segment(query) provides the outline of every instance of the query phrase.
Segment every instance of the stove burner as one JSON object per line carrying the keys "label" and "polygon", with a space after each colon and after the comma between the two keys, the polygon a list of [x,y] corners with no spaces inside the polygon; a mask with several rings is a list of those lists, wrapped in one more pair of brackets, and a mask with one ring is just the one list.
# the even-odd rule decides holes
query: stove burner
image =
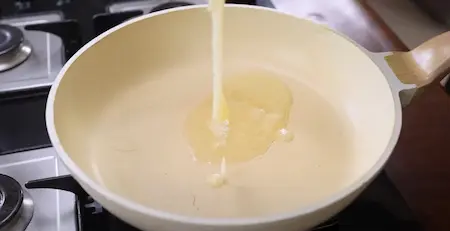
{"label": "stove burner", "polygon": [[161,4],[153,8],[150,12],[150,13],[159,11],[173,8],[177,7],[193,5],[194,4],[186,2],[178,1],[172,1],[174,2],[169,2]]}
{"label": "stove burner", "polygon": [[0,24],[0,72],[10,69],[20,64],[26,60],[31,53],[31,47],[28,42],[25,41],[23,32],[18,28],[8,25]]}
{"label": "stove burner", "polygon": [[22,189],[19,183],[12,178],[8,176],[4,175],[0,175],[0,192],[2,199],[0,210],[0,228],[4,226],[7,223],[16,215],[20,208],[22,203],[23,198],[23,194]]}
{"label": "stove burner", "polygon": [[6,54],[7,53],[16,48],[23,42],[24,38],[23,32],[19,29],[15,27],[3,24],[0,24],[0,55]]}
{"label": "stove burner", "polygon": [[25,230],[30,222],[33,215],[34,207],[33,201],[28,193],[22,189],[21,185],[17,181],[10,177],[2,174],[0,174],[0,193],[1,197],[0,212],[0,231],[5,231],[14,230],[20,231]]}

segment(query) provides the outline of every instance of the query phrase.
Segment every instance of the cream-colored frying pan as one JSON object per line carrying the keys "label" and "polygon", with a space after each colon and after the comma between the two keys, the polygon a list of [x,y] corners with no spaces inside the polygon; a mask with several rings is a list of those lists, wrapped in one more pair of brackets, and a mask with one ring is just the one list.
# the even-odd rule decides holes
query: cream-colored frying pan
{"label": "cream-colored frying pan", "polygon": [[118,92],[126,88],[131,88],[146,80],[161,78],[175,69],[203,63],[206,69],[190,68],[203,73],[210,73],[211,55],[211,21],[206,6],[190,6],[167,10],[139,17],[122,24],[104,33],[87,44],[68,61],[57,78],[51,90],[46,113],[48,132],[60,158],[74,177],[89,194],[113,214],[134,226],[145,231],[210,231],[272,231],[276,230],[293,231],[307,230],[337,213],[351,202],[370,183],[387,161],[398,139],[402,120],[402,105],[409,104],[411,90],[428,84],[447,73],[450,63],[450,33],[445,33],[406,53],[371,53],[344,36],[320,25],[266,8],[240,5],[228,5],[225,10],[224,33],[225,49],[225,68],[249,65],[269,66],[310,85],[335,106],[343,109],[354,125],[359,151],[364,157],[360,171],[351,184],[319,202],[297,209],[290,213],[265,217],[243,218],[218,218],[210,219],[177,215],[145,206],[117,194],[106,188],[95,178],[96,170],[93,162],[91,131],[98,121],[103,106]]}

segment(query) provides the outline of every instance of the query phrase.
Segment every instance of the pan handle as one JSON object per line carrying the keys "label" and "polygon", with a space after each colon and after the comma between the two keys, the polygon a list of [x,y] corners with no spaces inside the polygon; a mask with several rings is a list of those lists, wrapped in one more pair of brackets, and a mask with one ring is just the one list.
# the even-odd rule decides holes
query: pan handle
{"label": "pan handle", "polygon": [[446,32],[427,41],[410,51],[406,52],[394,52],[390,55],[386,56],[385,60],[399,80],[404,84],[413,84],[419,88],[434,82],[437,82],[450,73],[450,32]]}
{"label": "pan handle", "polygon": [[421,88],[432,83],[438,83],[446,93],[450,96],[450,82],[445,81],[449,78],[442,80],[442,79],[450,74],[450,31],[441,34],[427,41],[410,51],[406,52],[393,52],[383,58],[396,76],[399,81],[404,85],[403,89],[400,93],[401,102],[403,107],[409,105],[412,99],[417,97],[424,92],[424,88]]}
{"label": "pan handle", "polygon": [[421,87],[434,83],[440,83],[440,85],[447,94],[450,95],[450,91],[446,90],[450,84],[450,83],[443,83],[447,81],[442,79],[450,74],[450,30],[449,32],[445,32],[427,41],[410,51],[406,52],[395,52],[385,57],[386,62],[400,81],[404,84],[414,84],[418,89],[411,91],[413,92],[407,90],[399,95],[405,98],[404,103],[408,104],[411,99],[424,91]]}

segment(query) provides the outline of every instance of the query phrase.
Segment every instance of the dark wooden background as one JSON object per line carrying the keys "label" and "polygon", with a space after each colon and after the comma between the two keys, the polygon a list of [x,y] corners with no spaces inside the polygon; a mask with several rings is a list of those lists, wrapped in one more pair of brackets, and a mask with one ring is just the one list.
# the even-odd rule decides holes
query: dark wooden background
{"label": "dark wooden background", "polygon": [[433,18],[438,21],[450,25],[450,1],[448,0],[414,0],[415,4],[416,3],[426,12]]}

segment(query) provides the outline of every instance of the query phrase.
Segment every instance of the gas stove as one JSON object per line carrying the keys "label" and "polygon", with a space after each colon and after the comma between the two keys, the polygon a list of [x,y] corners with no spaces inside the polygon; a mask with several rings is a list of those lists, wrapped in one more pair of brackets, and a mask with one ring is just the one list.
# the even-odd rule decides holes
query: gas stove
{"label": "gas stove", "polygon": [[[168,8],[194,4],[206,4],[208,0],[142,0],[138,1],[120,0],[0,0],[0,7],[0,230],[29,231],[137,231],[112,215],[86,193],[69,174],[57,158],[47,135],[45,123],[45,104],[49,89],[62,66],[82,45],[103,32],[133,17]],[[351,205],[335,217],[314,229],[326,231],[337,230],[402,230],[415,231],[421,229],[401,196],[384,173],[381,173],[368,189]],[[255,4],[273,7],[269,0],[236,0],[227,2],[246,4]]]}

